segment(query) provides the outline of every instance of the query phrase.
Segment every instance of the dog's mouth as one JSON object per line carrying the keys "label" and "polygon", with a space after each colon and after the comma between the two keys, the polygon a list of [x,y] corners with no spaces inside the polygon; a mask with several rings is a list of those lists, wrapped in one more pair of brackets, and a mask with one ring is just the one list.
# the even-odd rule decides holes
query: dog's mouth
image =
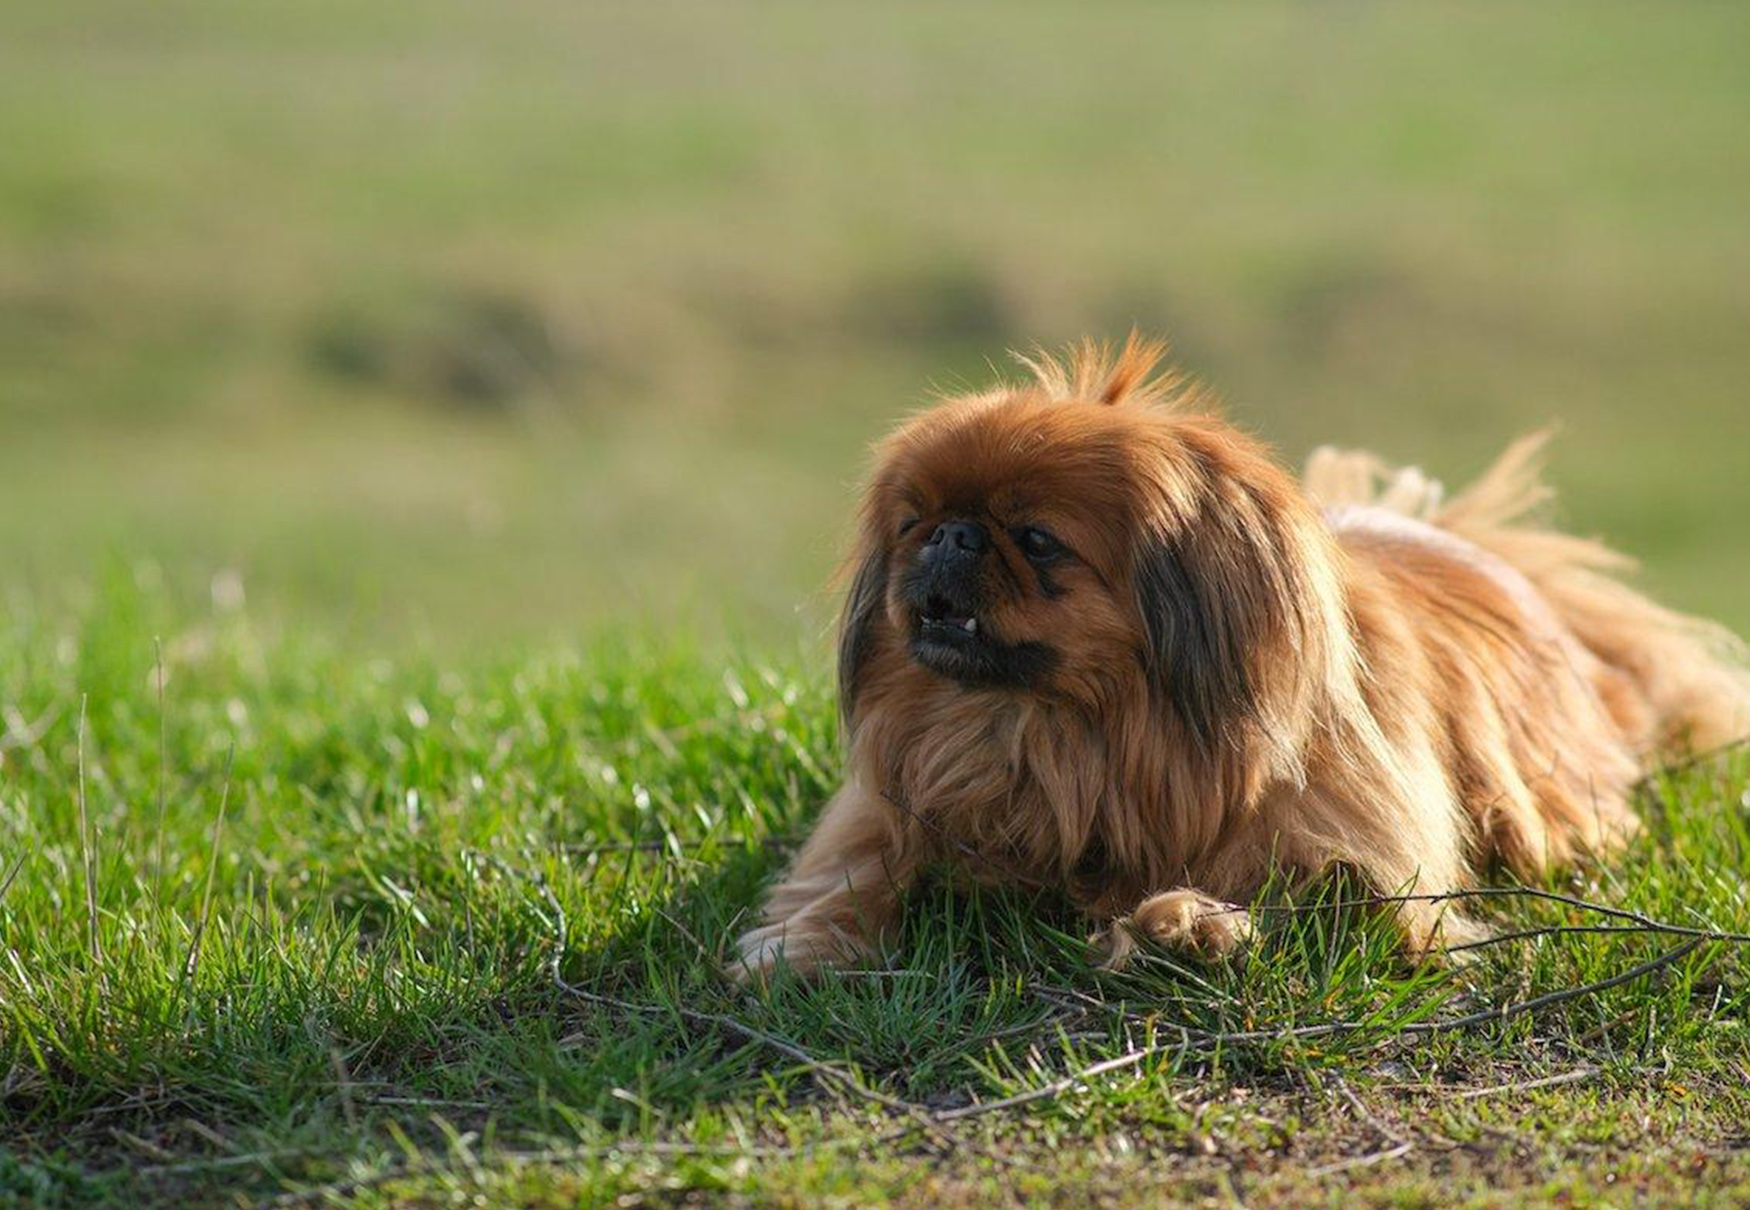
{"label": "dog's mouth", "polygon": [[953,604],[940,595],[930,595],[919,609],[917,615],[917,637],[924,642],[945,644],[956,650],[967,650],[987,640],[987,634],[981,627],[977,615]]}
{"label": "dog's mouth", "polygon": [[1026,689],[1036,686],[1056,662],[1056,652],[1038,642],[1007,643],[997,637],[986,619],[965,605],[932,593],[914,608],[914,625],[909,645],[910,655],[919,665],[969,688],[997,688]]}

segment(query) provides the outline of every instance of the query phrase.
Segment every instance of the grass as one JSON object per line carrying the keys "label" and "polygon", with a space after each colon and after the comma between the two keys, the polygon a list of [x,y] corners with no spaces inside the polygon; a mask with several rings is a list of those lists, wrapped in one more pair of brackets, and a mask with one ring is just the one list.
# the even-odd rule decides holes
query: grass
{"label": "grass", "polygon": [[[1743,945],[1705,943],[1651,975],[1473,1029],[1415,1033],[1429,1024],[1608,978],[1679,944],[1650,933],[1561,933],[1489,947],[1461,969],[1404,966],[1376,917],[1340,909],[1272,915],[1263,945],[1235,965],[1198,969],[1158,955],[1121,977],[1094,972],[1074,912],[1053,901],[926,886],[891,954],[867,972],[743,995],[719,976],[725,946],[835,778],[835,723],[825,677],[811,664],[658,650],[630,636],[513,660],[363,662],[303,635],[264,632],[246,611],[194,613],[120,578],[78,624],[21,615],[0,639],[5,791],[0,801],[0,1197],[20,1206],[290,1204],[357,1206],[658,1204],[1145,1205],[1164,1195],[1266,1204],[1498,1205],[1525,1198],[1612,1206],[1628,1195],[1730,1203],[1750,1190],[1750,1005]],[[1742,872],[1750,858],[1750,760],[1739,751],[1654,779],[1642,805],[1653,826],[1629,859],[1558,887],[1679,925],[1750,932]],[[1600,923],[1556,902],[1485,904],[1503,928]],[[1031,1093],[1113,1058],[1118,1068],[1005,1112],[966,1106]],[[1327,1034],[1282,1032],[1341,1019],[1354,1027]]]}

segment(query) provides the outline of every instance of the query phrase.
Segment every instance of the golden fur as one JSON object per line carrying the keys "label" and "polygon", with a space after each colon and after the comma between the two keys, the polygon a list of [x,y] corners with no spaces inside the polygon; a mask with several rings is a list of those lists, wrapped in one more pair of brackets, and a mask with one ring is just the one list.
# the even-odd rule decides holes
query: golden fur
{"label": "golden fur", "polygon": [[[1443,503],[1439,485],[1412,470],[1392,472],[1367,455],[1320,450],[1299,483],[1259,444],[1209,412],[1198,392],[1174,376],[1150,378],[1162,348],[1133,337],[1117,355],[1088,343],[1064,359],[1024,358],[1033,381],[947,401],[907,423],[880,445],[862,509],[840,639],[840,694],[849,753],[846,779],[740,949],[743,975],[853,961],[889,931],[906,888],[925,864],[947,864],[965,878],[1061,887],[1106,927],[1099,942],[1119,962],[1140,937],[1219,955],[1251,935],[1245,904],[1277,868],[1308,877],[1342,865],[1383,893],[1437,894],[1466,887],[1495,860],[1527,879],[1583,853],[1608,853],[1636,831],[1630,785],[1656,751],[1725,740],[1750,724],[1750,688],[1727,634],[1659,607],[1611,577],[1626,561],[1600,545],[1540,527],[1528,518],[1547,495],[1534,473],[1541,437],[1520,442],[1464,494]],[[1006,673],[963,676],[920,654],[919,568],[961,521],[978,551],[966,555],[980,643],[998,644]],[[1396,910],[1413,953],[1475,932],[1456,911],[1413,901]],[[1029,526],[1048,526],[1060,553],[1029,554]]]}

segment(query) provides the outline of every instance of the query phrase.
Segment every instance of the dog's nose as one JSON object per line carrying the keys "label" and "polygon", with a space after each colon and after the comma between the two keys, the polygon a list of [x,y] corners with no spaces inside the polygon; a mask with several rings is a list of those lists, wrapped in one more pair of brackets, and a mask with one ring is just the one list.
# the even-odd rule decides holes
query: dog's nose
{"label": "dog's nose", "polygon": [[930,536],[927,545],[944,547],[943,553],[962,551],[975,555],[983,552],[988,546],[988,534],[983,526],[975,522],[956,520],[945,522],[938,526]]}

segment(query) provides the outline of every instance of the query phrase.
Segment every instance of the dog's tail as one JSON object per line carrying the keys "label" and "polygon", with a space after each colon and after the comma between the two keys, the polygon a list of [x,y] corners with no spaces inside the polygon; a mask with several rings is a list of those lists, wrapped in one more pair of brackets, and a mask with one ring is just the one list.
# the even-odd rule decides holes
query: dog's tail
{"label": "dog's tail", "polygon": [[[1308,463],[1307,490],[1322,504],[1373,506],[1412,516],[1454,533],[1509,563],[1532,583],[1582,643],[1624,679],[1643,709],[1632,710],[1629,702],[1611,702],[1612,709],[1635,739],[1661,749],[1708,748],[1737,741],[1750,732],[1750,681],[1744,644],[1723,627],[1666,609],[1622,581],[1635,562],[1595,540],[1577,537],[1549,527],[1540,514],[1555,493],[1540,478],[1543,450],[1551,434],[1547,430],[1516,441],[1478,480],[1447,502],[1440,484],[1414,468],[1392,469],[1370,454],[1321,448]],[[1628,725],[1637,713],[1643,726]]]}

